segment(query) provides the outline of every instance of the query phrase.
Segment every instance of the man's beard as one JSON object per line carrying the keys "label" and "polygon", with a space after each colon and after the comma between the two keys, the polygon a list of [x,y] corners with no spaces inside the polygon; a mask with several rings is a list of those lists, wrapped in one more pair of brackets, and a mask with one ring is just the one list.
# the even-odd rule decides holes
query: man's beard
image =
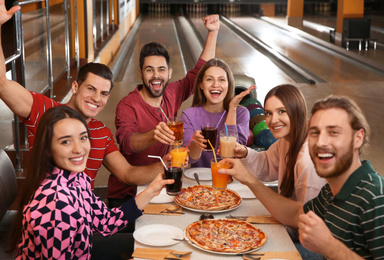
{"label": "man's beard", "polygon": [[164,82],[164,87],[158,92],[154,92],[149,85],[147,85],[144,81],[143,84],[145,88],[150,94],[151,96],[156,98],[157,97],[161,97],[163,94],[168,84],[168,81]]}
{"label": "man's beard", "polygon": [[340,176],[350,168],[353,162],[353,141],[352,139],[346,153],[342,155],[341,156],[336,162],[336,164],[332,172],[321,173],[316,169],[317,172],[320,177],[325,178],[330,178]]}

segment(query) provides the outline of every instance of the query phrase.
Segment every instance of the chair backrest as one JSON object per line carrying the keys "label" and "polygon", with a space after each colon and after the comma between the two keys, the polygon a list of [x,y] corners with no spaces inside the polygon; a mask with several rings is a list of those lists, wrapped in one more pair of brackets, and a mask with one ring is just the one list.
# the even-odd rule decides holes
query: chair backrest
{"label": "chair backrest", "polygon": [[15,198],[17,194],[17,185],[16,176],[14,168],[10,159],[4,150],[0,149],[0,220],[1,220],[11,205]]}

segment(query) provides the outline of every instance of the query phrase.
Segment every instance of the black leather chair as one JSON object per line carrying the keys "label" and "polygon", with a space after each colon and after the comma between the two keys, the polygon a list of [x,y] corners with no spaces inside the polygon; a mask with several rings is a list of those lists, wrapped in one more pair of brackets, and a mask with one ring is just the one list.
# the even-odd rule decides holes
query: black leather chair
{"label": "black leather chair", "polygon": [[0,149],[0,222],[8,210],[12,203],[16,197],[17,193],[17,184],[15,172],[14,168],[10,159],[4,150]]}
{"label": "black leather chair", "polygon": [[14,256],[7,255],[5,252],[5,247],[8,235],[10,234],[10,230],[17,212],[17,211],[9,209],[17,194],[17,184],[15,172],[14,168],[10,159],[4,150],[0,149],[0,259],[5,260],[14,259]]}

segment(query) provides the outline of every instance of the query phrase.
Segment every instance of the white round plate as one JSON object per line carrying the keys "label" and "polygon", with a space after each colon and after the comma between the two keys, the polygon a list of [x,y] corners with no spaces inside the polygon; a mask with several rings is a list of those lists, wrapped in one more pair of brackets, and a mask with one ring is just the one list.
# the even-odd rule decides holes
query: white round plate
{"label": "white round plate", "polygon": [[133,236],[135,240],[143,244],[151,246],[166,246],[175,244],[181,241],[172,240],[172,238],[183,238],[183,231],[176,227],[170,225],[162,224],[153,224],[151,225],[144,226],[134,231]]}
{"label": "white round plate", "polygon": [[[156,196],[151,199],[150,203],[156,203],[154,204],[161,203],[167,203],[172,202],[174,197],[172,196],[167,195],[166,190],[167,189],[163,188],[160,193],[160,194]],[[142,191],[138,191],[137,195],[138,194],[144,190],[140,190]]]}
{"label": "white round plate", "polygon": [[[195,244],[190,241],[186,234],[186,231],[184,231],[184,237],[187,242],[194,247],[204,251],[217,254],[226,255],[239,255],[239,253],[220,252],[214,251],[209,250],[202,248]],[[262,246],[255,249],[248,251],[240,253],[241,254],[245,254],[249,253],[254,252],[260,249]]]}
{"label": "white round plate", "polygon": [[255,199],[256,197],[253,193],[249,188],[249,187],[240,183],[230,183],[232,184],[228,184],[227,188],[232,190],[236,192],[244,199]]}
{"label": "white round plate", "polygon": [[242,201],[235,207],[228,209],[212,211],[206,210],[201,210],[187,207],[178,203],[175,199],[174,202],[183,208],[187,209],[191,211],[203,213],[222,213],[234,210],[238,208],[242,203]]}
{"label": "white round plate", "polygon": [[197,173],[201,181],[207,181],[212,180],[212,176],[211,169],[209,168],[190,168],[184,171],[184,175],[189,178],[194,179],[194,173]]}

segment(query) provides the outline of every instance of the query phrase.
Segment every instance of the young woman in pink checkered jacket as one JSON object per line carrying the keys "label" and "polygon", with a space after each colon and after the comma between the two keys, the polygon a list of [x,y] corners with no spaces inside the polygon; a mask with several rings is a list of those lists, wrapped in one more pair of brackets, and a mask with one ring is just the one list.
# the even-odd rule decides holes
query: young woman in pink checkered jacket
{"label": "young woman in pink checkered jacket", "polygon": [[21,199],[11,249],[16,251],[17,259],[89,259],[91,253],[93,232],[97,232],[104,236],[112,235],[143,214],[143,209],[154,196],[158,195],[165,184],[172,184],[174,180],[163,180],[162,174],[158,174],[154,181],[142,192],[118,208],[108,209],[104,202],[91,191],[90,178],[82,171],[84,171],[90,148],[89,133],[85,119],[79,114],[67,106],[59,106],[48,110],[44,113],[38,126],[36,137],[32,153],[31,164],[27,176],[25,191]]}

